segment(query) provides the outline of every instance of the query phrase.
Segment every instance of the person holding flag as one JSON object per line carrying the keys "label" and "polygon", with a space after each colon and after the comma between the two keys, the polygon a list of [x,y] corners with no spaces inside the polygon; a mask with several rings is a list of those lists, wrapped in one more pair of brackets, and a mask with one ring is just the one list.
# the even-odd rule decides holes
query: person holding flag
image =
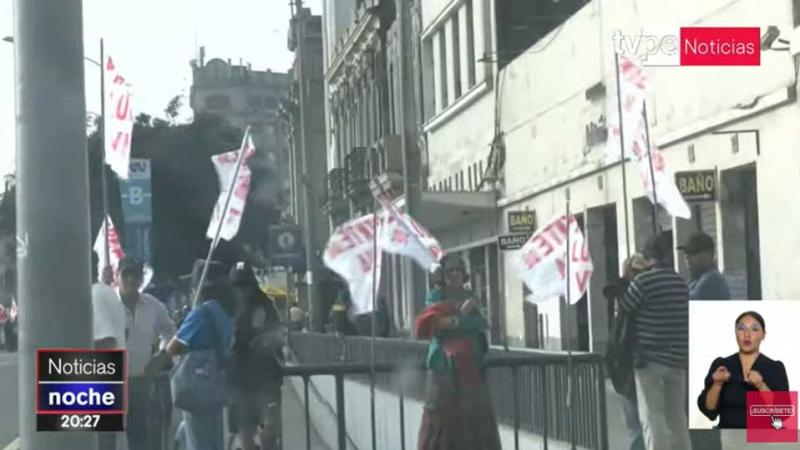
{"label": "person holding flag", "polygon": [[428,371],[426,397],[418,444],[418,450],[497,450],[501,448],[498,427],[485,377],[484,360],[488,352],[487,334],[488,324],[473,295],[465,286],[469,278],[463,261],[458,255],[446,255],[442,261],[442,267],[438,272],[436,288],[430,292],[426,301],[427,307],[416,319],[415,332],[417,337],[431,340],[426,365]]}
{"label": "person holding flag", "polygon": [[619,307],[623,314],[635,316],[636,322],[634,335],[637,347],[634,363],[634,374],[640,419],[647,450],[670,448],[677,450],[691,450],[686,403],[688,352],[689,291],[687,283],[674,271],[672,231],[667,231],[650,238],[643,254],[654,268],[635,275],[633,267],[625,267],[624,279],[631,282],[619,299]]}

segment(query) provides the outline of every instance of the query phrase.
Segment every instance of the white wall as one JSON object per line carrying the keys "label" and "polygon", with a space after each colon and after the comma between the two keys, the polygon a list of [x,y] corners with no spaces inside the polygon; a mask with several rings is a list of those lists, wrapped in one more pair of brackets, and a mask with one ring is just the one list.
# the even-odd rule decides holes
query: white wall
{"label": "white wall", "polygon": [[[631,31],[642,26],[691,25],[779,26],[787,34],[791,26],[790,0],[763,3],[757,0],[709,1],[602,0],[589,3],[572,18],[509,65],[502,76],[502,127],[506,134],[505,193],[501,201],[503,222],[508,210],[534,209],[541,224],[564,210],[565,186],[570,187],[574,211],[617,202],[620,263],[626,256],[620,167],[603,170],[604,146],[587,149],[583,126],[615,103],[615,82],[610,34],[617,29]],[[760,67],[695,68],[687,67],[645,68],[651,81],[648,108],[652,139],[661,147],[668,165],[673,171],[713,169],[723,170],[753,163],[757,164],[762,286],[763,298],[800,298],[800,282],[785,267],[797,267],[796,254],[800,241],[794,225],[800,218],[800,208],[787,208],[785,202],[800,186],[800,153],[794,150],[800,145],[800,109],[795,102],[731,123],[720,129],[761,129],[761,155],[757,155],[753,135],[741,134],[739,154],[732,154],[729,135],[712,135],[708,127],[746,112],[735,106],[763,97],[748,111],[758,113],[774,95],[785,93],[796,77],[788,52],[763,52]],[[505,291],[507,302],[508,335],[515,341],[524,335],[521,284],[514,269],[518,252],[505,252]],[[635,167],[627,165],[629,200],[644,195]],[[585,90],[600,81],[606,82],[606,100],[591,102],[585,99]],[[472,118],[458,119],[460,130],[473,130],[476,125]],[[551,337],[559,338],[558,317],[549,317]],[[689,144],[695,144],[696,161],[690,164],[686,150]],[[629,221],[633,235],[633,208],[629,206]],[[557,308],[543,308],[547,314],[557,314]],[[598,188],[598,176],[603,178],[603,188]]]}

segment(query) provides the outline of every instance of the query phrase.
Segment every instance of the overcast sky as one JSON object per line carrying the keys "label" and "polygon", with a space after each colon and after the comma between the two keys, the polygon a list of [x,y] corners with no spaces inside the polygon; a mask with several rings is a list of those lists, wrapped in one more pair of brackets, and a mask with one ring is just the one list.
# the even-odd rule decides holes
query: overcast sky
{"label": "overcast sky", "polygon": [[[188,95],[191,82],[190,60],[196,56],[196,45],[206,47],[206,61],[215,57],[251,63],[254,70],[288,71],[293,57],[286,47],[290,11],[289,0],[83,0],[84,53],[89,57],[99,60],[99,39],[105,38],[105,48],[134,86],[134,113],[145,112],[154,116],[163,116],[163,111],[169,100],[177,94]],[[14,117],[13,45],[0,41],[0,175],[13,173],[15,156]],[[100,111],[99,70],[89,62],[85,64],[87,110],[96,113]],[[0,38],[13,35],[13,0],[0,0]],[[321,13],[322,0],[305,0],[315,15]],[[191,117],[187,105],[183,118]]]}

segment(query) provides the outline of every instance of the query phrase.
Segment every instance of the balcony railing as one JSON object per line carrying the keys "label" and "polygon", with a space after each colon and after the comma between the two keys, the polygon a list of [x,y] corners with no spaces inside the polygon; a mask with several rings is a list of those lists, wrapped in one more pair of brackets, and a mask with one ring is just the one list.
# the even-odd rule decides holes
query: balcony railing
{"label": "balcony railing", "polygon": [[369,158],[369,149],[365,147],[356,147],[348,154],[345,160],[347,171],[347,192],[349,196],[359,198],[369,194],[370,169]]}
{"label": "balcony railing", "polygon": [[[604,365],[599,354],[554,352],[523,350],[505,351],[492,347],[487,362],[490,389],[499,422],[514,428],[515,450],[520,448],[519,433],[521,429],[541,436],[546,449],[548,441],[553,439],[584,448],[608,450]],[[305,383],[306,405],[308,405],[308,382],[311,375],[333,375],[336,379],[336,408],[339,436],[339,448],[345,449],[344,397],[344,377],[351,381],[370,383],[370,339],[362,337],[337,338],[330,334],[290,333],[290,348],[300,366],[290,369],[284,376],[302,376]],[[405,436],[404,398],[423,399],[425,385],[424,362],[428,344],[422,341],[378,338],[375,345],[375,385],[382,390],[395,393],[398,397],[400,436]],[[403,440],[401,448],[414,448]],[[375,419],[373,411],[371,418],[374,433]],[[572,389],[567,381],[572,372]]]}
{"label": "balcony railing", "polygon": [[331,214],[347,204],[345,202],[346,181],[346,170],[342,168],[333,168],[326,174],[323,189],[323,197],[321,203],[326,214]]}

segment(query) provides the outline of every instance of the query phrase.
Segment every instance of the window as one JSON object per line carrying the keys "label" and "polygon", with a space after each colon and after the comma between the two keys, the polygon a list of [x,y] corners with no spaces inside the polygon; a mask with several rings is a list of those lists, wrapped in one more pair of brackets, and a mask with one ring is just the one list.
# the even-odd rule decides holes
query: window
{"label": "window", "polygon": [[206,100],[206,108],[213,110],[222,110],[230,108],[231,104],[230,98],[225,95],[210,95]]}
{"label": "window", "polygon": [[462,0],[449,10],[448,14],[423,35],[423,88],[426,93],[425,97],[433,100],[425,103],[425,116],[428,120],[446,109],[467,93],[480,81],[483,74],[477,59],[484,54],[486,35],[483,28],[484,0]]}

